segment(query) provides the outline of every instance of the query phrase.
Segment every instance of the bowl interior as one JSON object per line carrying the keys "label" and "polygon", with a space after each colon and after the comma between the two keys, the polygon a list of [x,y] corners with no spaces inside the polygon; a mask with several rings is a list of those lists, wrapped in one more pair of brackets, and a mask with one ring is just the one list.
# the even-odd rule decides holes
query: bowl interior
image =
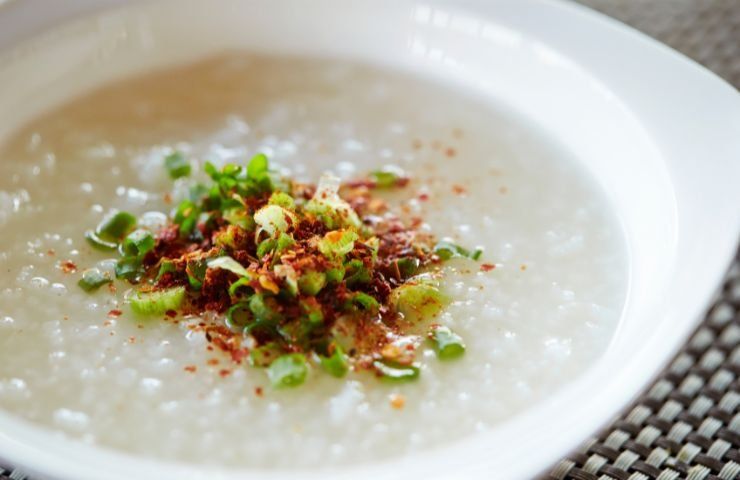
{"label": "bowl interior", "polygon": [[[740,166],[728,160],[740,150],[731,128],[740,131],[740,102],[732,89],[680,57],[619,26],[571,6],[539,1],[466,1],[448,2],[315,0],[311,2],[254,0],[185,1],[152,3],[139,10],[108,13],[92,23],[74,23],[46,34],[56,41],[27,41],[14,50],[8,48],[22,36],[63,16],[100,6],[101,2],[73,1],[47,9],[43,1],[28,0],[23,7],[10,4],[0,11],[0,47],[7,49],[0,65],[0,111],[14,112],[13,120],[0,125],[0,140],[16,126],[69,97],[116,78],[157,67],[189,61],[223,49],[242,48],[264,52],[345,58],[413,72],[477,94],[481,100],[518,114],[573,154],[603,188],[623,225],[629,251],[630,289],[620,327],[609,349],[587,374],[540,405],[492,431],[439,451],[370,466],[356,472],[359,477],[382,474],[384,478],[404,475],[406,466],[435,478],[453,471],[483,476],[495,469],[504,477],[532,475],[623,406],[688,334],[728,260],[737,239],[739,195],[729,179],[740,178]],[[0,454],[33,470],[81,479],[116,470],[111,478],[130,478],[131,472],[150,478],[196,478],[200,472],[190,467],[128,459],[122,455],[64,442],[47,433],[0,414]],[[163,10],[170,17],[166,27],[153,28],[146,15]],[[678,117],[672,110],[680,98],[692,118]],[[76,79],[71,91],[54,88],[72,77]],[[230,478],[231,473],[210,469],[209,478]],[[715,161],[697,162],[711,145]],[[32,20],[28,12],[39,6],[44,13]],[[702,102],[690,94],[702,88]],[[650,64],[648,79],[642,72]]]}

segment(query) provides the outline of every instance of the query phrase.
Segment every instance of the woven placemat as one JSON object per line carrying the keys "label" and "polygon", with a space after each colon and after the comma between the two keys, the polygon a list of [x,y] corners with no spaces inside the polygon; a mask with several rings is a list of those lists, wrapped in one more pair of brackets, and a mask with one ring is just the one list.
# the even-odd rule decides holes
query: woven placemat
{"label": "woven placemat", "polygon": [[[544,478],[566,480],[673,480],[683,478],[694,480],[740,479],[740,258],[739,254],[705,320],[687,344],[653,385],[609,427],[588,441],[577,451],[556,465]],[[627,23],[684,53],[740,88],[740,0],[578,0],[583,3]],[[12,468],[0,466],[0,480],[28,480],[24,474]]]}
{"label": "woven placemat", "polygon": [[[688,479],[693,480],[740,479],[740,275],[740,253],[705,319],[686,345],[654,383],[610,426],[583,444],[581,448],[557,464],[544,478],[564,480],[661,480]],[[740,89],[740,0],[578,0],[583,3],[633,26],[684,53]]]}

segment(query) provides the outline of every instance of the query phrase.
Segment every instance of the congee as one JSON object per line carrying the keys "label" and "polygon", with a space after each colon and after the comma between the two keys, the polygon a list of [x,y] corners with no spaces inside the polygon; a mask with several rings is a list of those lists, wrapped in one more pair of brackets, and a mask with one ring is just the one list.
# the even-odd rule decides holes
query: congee
{"label": "congee", "polygon": [[333,60],[264,56],[234,52],[122,80],[76,98],[20,127],[0,145],[0,268],[0,408],[80,441],[156,458],[234,466],[286,468],[348,464],[401,455],[485,431],[539,401],[592,364],[607,347],[619,319],[625,297],[627,272],[623,233],[603,194],[578,164],[537,129],[508,112],[459,91],[404,74]]}

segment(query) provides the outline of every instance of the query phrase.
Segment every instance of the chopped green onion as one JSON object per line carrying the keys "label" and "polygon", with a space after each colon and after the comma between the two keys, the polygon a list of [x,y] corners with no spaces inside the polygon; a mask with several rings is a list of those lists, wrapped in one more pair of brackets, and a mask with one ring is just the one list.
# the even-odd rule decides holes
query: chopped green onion
{"label": "chopped green onion", "polygon": [[442,360],[448,360],[457,358],[464,354],[466,347],[461,337],[453,332],[447,326],[437,326],[430,329],[429,336],[430,340],[434,343],[437,356]]}
{"label": "chopped green onion", "polygon": [[377,360],[373,362],[373,366],[381,376],[383,380],[391,382],[404,382],[416,380],[420,374],[420,370],[418,366],[414,365],[408,365],[400,364],[396,362]]}
{"label": "chopped green onion", "polygon": [[121,278],[136,282],[141,274],[141,262],[139,258],[135,257],[123,257],[116,262],[115,271],[116,278]]}
{"label": "chopped green onion", "polygon": [[265,296],[261,294],[255,294],[250,299],[249,306],[257,321],[261,321],[273,323],[277,323],[283,318],[281,313],[275,308],[274,299]]}
{"label": "chopped green onion", "polygon": [[272,205],[277,205],[287,209],[293,209],[295,206],[295,202],[293,198],[289,194],[282,192],[274,192],[269,199],[268,203]]}
{"label": "chopped green onion", "polygon": [[478,260],[484,251],[480,248],[476,248],[476,250],[472,252],[464,248],[446,240],[442,240],[436,244],[433,250],[436,255],[441,259],[445,261],[457,257],[470,258],[474,260]]}
{"label": "chopped green onion", "polygon": [[173,273],[177,271],[176,265],[173,261],[165,260],[161,262],[155,281],[159,281],[164,274],[169,273]]}
{"label": "chopped green onion", "polygon": [[176,287],[171,289],[148,292],[136,292],[130,299],[132,310],[136,313],[142,315],[154,315],[163,314],[171,310],[175,311],[180,307],[184,300],[185,296],[185,287]]}
{"label": "chopped green onion", "polygon": [[111,251],[115,250],[119,245],[115,242],[111,242],[101,239],[93,230],[88,230],[85,234],[85,238],[91,246],[99,250],[107,251]]}
{"label": "chopped green onion", "polygon": [[190,234],[195,228],[200,214],[200,210],[196,204],[189,200],[183,200],[178,206],[175,212],[174,218],[173,220],[175,224],[179,225],[181,235],[186,236]]}
{"label": "chopped green onion", "polygon": [[230,285],[229,290],[229,295],[233,298],[237,296],[238,291],[242,288],[246,288],[248,294],[252,294],[254,291],[250,284],[252,280],[250,277],[242,277],[235,282]]}
{"label": "chopped green onion", "polygon": [[251,350],[249,359],[250,365],[257,367],[267,367],[274,362],[277,357],[279,357],[282,352],[278,344],[274,342],[270,342]]}
{"label": "chopped green onion", "polygon": [[347,274],[346,281],[347,285],[351,287],[360,284],[365,284],[371,282],[372,277],[370,272],[362,260],[354,259],[347,264]]}
{"label": "chopped green onion", "polygon": [[277,241],[276,248],[277,252],[282,252],[290,247],[295,244],[295,242],[291,235],[285,233],[281,233]]}
{"label": "chopped green onion", "polygon": [[304,355],[299,353],[293,353],[281,356],[271,363],[267,370],[268,377],[275,388],[294,387],[298,386],[304,382],[308,373],[308,368],[307,361]]}
{"label": "chopped green onion", "polygon": [[237,207],[233,207],[223,210],[222,217],[229,223],[240,227],[248,231],[253,231],[256,225],[253,217],[242,205]]}
{"label": "chopped green onion", "polygon": [[397,264],[399,272],[404,279],[408,278],[416,274],[419,268],[420,262],[419,258],[411,257],[405,257],[397,260],[396,264]]}
{"label": "chopped green onion", "polygon": [[193,289],[198,290],[202,288],[208,266],[207,260],[203,259],[195,259],[187,262],[185,271],[188,277],[189,284]]}
{"label": "chopped green onion", "polygon": [[250,161],[247,167],[247,178],[258,191],[259,192],[266,192],[272,190],[272,182],[269,173],[269,162],[267,156],[261,153],[254,156]]}
{"label": "chopped green onion", "polygon": [[226,323],[228,327],[236,329],[242,329],[250,323],[253,318],[247,302],[241,302],[233,305],[226,311]]}
{"label": "chopped green onion", "polygon": [[318,302],[314,297],[310,297],[301,299],[300,304],[301,310],[306,316],[309,324],[314,325],[318,325],[324,322],[324,317],[323,312],[321,306]]}
{"label": "chopped green onion", "polygon": [[340,346],[336,342],[332,342],[329,347],[330,356],[319,356],[320,363],[322,367],[326,372],[335,377],[340,378],[346,375],[349,369],[349,365],[348,358]]}
{"label": "chopped green onion", "polygon": [[402,285],[393,290],[390,295],[390,302],[397,311],[412,321],[430,317],[436,315],[443,309],[447,299],[434,285],[423,283],[409,284]]}
{"label": "chopped green onion", "polygon": [[297,224],[297,217],[290,211],[277,205],[266,205],[258,210],[254,215],[254,219],[259,228],[257,233],[265,232],[272,238],[277,232],[285,232],[293,225]]}
{"label": "chopped green onion", "polygon": [[302,294],[316,296],[326,284],[326,275],[322,272],[310,271],[305,273],[298,278],[298,287]]}
{"label": "chopped green onion", "polygon": [[363,310],[377,312],[380,306],[377,300],[373,297],[365,293],[361,292],[356,292],[351,298],[352,304],[359,306]]}
{"label": "chopped green onion", "polygon": [[333,230],[324,235],[324,237],[319,241],[318,246],[320,252],[329,259],[342,259],[353,250],[355,245],[354,243],[359,237],[356,232],[349,230]]}
{"label": "chopped green onion", "polygon": [[252,277],[253,274],[231,257],[227,256],[218,257],[209,259],[206,262],[208,268],[227,270],[241,277]]}
{"label": "chopped green onion", "polygon": [[121,245],[121,255],[128,256],[141,257],[153,249],[155,245],[155,240],[153,235],[149,231],[142,229],[137,229],[130,233],[123,241]]}
{"label": "chopped green onion", "polygon": [[318,218],[329,230],[333,230],[344,227],[360,228],[362,224],[357,214],[351,206],[338,195],[340,180],[336,177],[325,173],[321,178],[315,194],[311,200],[305,205],[305,210]]}
{"label": "chopped green onion", "polygon": [[403,183],[403,180],[407,178],[402,170],[392,167],[385,167],[384,169],[371,172],[370,175],[378,188],[389,188],[397,186]]}
{"label": "chopped green onion", "polygon": [[165,157],[164,164],[171,178],[174,179],[189,176],[191,172],[191,166],[183,154],[179,152],[175,152]]}
{"label": "chopped green onion", "polygon": [[102,272],[97,268],[91,268],[83,271],[81,279],[78,281],[78,285],[84,290],[88,292],[96,290],[103,285],[112,282],[110,276]]}
{"label": "chopped green onion", "polygon": [[345,268],[341,265],[329,269],[325,272],[327,283],[332,284],[336,284],[340,283],[343,279],[345,274]]}
{"label": "chopped green onion", "polygon": [[277,241],[273,238],[269,238],[262,241],[258,246],[256,252],[257,257],[261,259],[263,257],[268,253],[275,249],[277,245]]}
{"label": "chopped green onion", "polygon": [[102,240],[110,242],[117,242],[121,240],[130,232],[135,228],[137,222],[135,217],[131,214],[123,211],[119,211],[105,218],[96,228],[95,233]]}

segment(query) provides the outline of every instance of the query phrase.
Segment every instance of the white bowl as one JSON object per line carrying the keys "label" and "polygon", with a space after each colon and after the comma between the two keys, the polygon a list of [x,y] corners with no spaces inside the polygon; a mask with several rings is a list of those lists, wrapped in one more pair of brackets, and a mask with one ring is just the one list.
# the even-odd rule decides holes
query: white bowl
{"label": "white bowl", "polygon": [[[161,52],[174,64],[225,46],[350,58],[415,72],[471,89],[524,116],[571,151],[604,187],[623,223],[630,251],[630,290],[623,318],[611,346],[590,370],[544,402],[486,433],[426,453],[335,471],[301,472],[301,478],[457,478],[527,478],[541,472],[616,414],[660,370],[696,326],[733,255],[740,231],[740,96],[737,91],[689,60],[627,27],[573,4],[544,0],[457,0],[453,1],[367,0],[316,0],[182,1],[172,10],[169,28],[152,31],[143,13],[111,12],[92,24],[77,24],[51,34],[53,46],[26,40],[33,33],[90,10],[120,4],[126,0],[23,0],[0,7],[0,49],[7,50],[21,42],[26,55],[5,54],[0,63],[0,111],[5,113],[0,138],[14,125],[62,100],[53,83],[84,68],[86,78],[77,85],[80,91],[130,71],[117,58],[135,59],[138,70],[161,64]],[[76,480],[125,479],[237,479],[248,473],[145,460],[67,440],[5,414],[0,414],[0,455],[4,460],[45,477]],[[250,471],[250,478],[288,478],[291,472]],[[152,3],[147,10],[167,7]]]}

